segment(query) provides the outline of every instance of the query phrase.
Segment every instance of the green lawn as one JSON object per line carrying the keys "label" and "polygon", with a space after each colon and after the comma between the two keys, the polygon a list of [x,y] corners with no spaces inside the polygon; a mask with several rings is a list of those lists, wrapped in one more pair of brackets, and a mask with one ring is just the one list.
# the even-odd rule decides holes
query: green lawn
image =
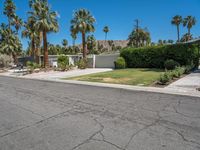
{"label": "green lawn", "polygon": [[146,68],[148,69],[130,69],[116,70],[108,72],[94,74],[82,76],[72,78],[68,78],[67,80],[69,79],[81,81],[97,82],[108,83],[120,84],[133,85],[137,85],[148,86],[154,83],[159,77],[162,72],[164,72],[164,70],[156,69],[150,69]]}

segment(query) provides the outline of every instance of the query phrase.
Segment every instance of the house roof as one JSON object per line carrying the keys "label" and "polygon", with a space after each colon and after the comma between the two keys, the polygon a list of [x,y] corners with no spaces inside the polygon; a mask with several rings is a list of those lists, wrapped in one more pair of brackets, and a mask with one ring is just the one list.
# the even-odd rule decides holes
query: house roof
{"label": "house roof", "polygon": [[187,44],[200,44],[200,38],[195,38],[197,39],[193,39],[189,41],[185,42],[182,43]]}

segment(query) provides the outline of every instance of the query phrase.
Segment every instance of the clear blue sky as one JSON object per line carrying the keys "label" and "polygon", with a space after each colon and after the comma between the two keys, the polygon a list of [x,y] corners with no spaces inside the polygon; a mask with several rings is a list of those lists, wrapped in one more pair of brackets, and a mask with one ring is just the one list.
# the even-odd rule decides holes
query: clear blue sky
{"label": "clear blue sky", "polygon": [[[171,39],[176,40],[177,37],[176,32],[176,27],[172,26],[170,22],[173,16],[178,14],[184,17],[188,15],[195,16],[198,22],[196,26],[191,31],[194,37],[200,36],[200,0],[48,0],[53,10],[57,11],[60,15],[59,21],[60,31],[57,33],[52,33],[48,35],[49,43],[60,44],[63,38],[67,39],[71,45],[71,39],[69,30],[70,26],[70,20],[72,19],[72,15],[74,11],[80,8],[85,8],[91,11],[97,21],[95,25],[96,29],[94,34],[97,40],[104,40],[104,34],[102,30],[105,25],[109,26],[111,30],[108,36],[108,39],[117,40],[122,40],[127,39],[128,35],[132,31],[134,24],[134,20],[138,18],[140,21],[140,27],[148,27],[152,37],[152,41],[156,42],[160,39]],[[29,9],[28,4],[28,0],[14,0],[17,6],[17,13],[23,20],[27,20],[27,12]],[[1,0],[0,7],[0,22],[7,22],[6,18],[2,15],[3,3],[4,0]],[[25,48],[27,45],[27,40],[23,39],[23,44]],[[181,28],[181,34],[185,33],[186,29]],[[80,43],[80,34],[77,42]]]}

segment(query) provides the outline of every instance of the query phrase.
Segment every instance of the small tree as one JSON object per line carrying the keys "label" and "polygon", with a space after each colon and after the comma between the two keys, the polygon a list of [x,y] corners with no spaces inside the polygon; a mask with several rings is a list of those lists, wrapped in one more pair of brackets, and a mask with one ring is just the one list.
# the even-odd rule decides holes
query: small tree
{"label": "small tree", "polygon": [[68,56],[63,55],[59,55],[61,56],[58,56],[58,67],[63,71],[65,71],[67,66],[68,64],[69,66],[69,60]]}
{"label": "small tree", "polygon": [[87,38],[87,47],[88,49],[90,54],[93,54],[95,49],[96,49],[96,40],[94,36],[95,35],[89,35]]}

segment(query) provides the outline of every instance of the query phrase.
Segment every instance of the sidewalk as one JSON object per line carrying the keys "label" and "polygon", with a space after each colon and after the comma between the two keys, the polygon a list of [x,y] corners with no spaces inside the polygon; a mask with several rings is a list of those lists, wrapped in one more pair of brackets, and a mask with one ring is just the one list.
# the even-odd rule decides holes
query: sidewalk
{"label": "sidewalk", "polygon": [[[63,78],[67,78],[79,76],[91,74],[104,72],[111,71],[113,70],[109,68],[103,68],[101,69],[89,69],[79,70],[81,69],[75,70],[71,70],[66,72],[50,71],[46,72],[42,72],[30,74],[23,76],[19,76],[22,78],[36,79],[51,80],[59,80]],[[18,75],[13,73],[13,71],[9,71],[11,72],[1,73],[0,75],[8,76],[13,77],[19,77]]]}
{"label": "sidewalk", "polygon": [[166,87],[165,88],[165,89],[178,90],[186,91],[187,93],[187,91],[192,92],[196,92],[197,90],[195,89],[200,88],[200,70],[198,70],[182,78]]}
{"label": "sidewalk", "polygon": [[[67,72],[56,72],[52,71],[50,72],[46,72],[36,73],[24,76],[18,76],[18,77],[19,78],[36,80],[52,82],[59,82],[73,84],[84,85],[101,87],[110,88],[115,88],[120,89],[137,91],[161,93],[170,94],[200,97],[200,91],[197,91],[196,88],[200,87],[200,70],[197,71],[179,80],[164,88],[153,87],[133,86],[129,85],[113,84],[103,83],[91,82],[81,81],[67,80],[63,80],[63,78],[67,78],[90,74],[94,73],[110,71],[113,69],[86,69],[84,70],[74,70]],[[6,74],[0,74],[0,75],[5,76],[13,77],[17,77],[17,76],[14,76]]]}

